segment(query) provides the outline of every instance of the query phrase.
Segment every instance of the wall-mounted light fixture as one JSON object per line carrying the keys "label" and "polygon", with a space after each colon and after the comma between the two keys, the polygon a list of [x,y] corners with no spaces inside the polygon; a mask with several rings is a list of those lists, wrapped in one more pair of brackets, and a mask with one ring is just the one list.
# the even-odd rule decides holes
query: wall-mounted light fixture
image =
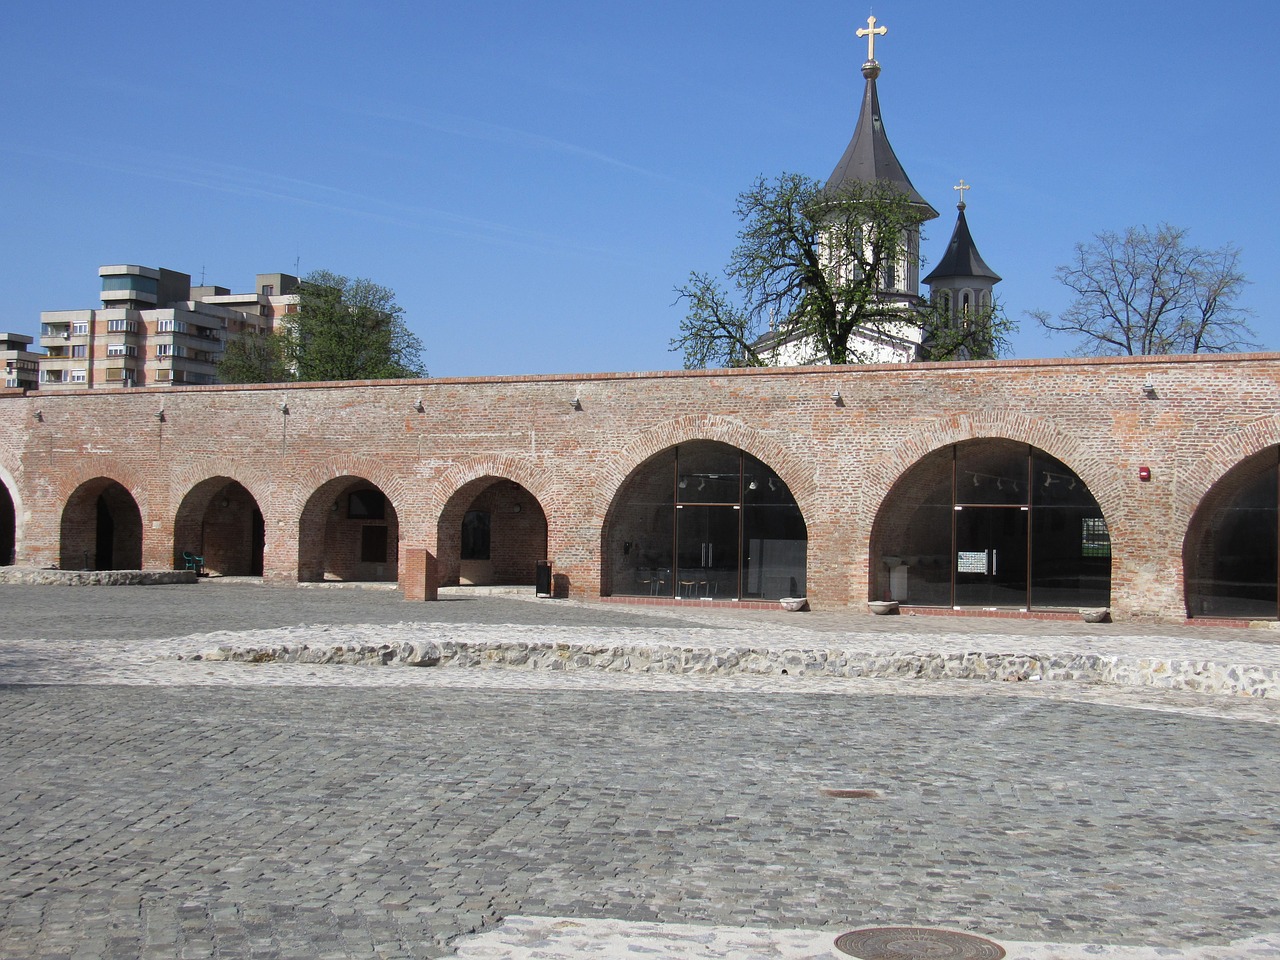
{"label": "wall-mounted light fixture", "polygon": [[288,405],[286,401],[282,401],[279,405],[279,409],[282,415],[289,415],[289,410]]}
{"label": "wall-mounted light fixture", "polygon": [[154,415],[155,419],[162,423],[166,422],[166,417],[164,408],[162,406]]}
{"label": "wall-mounted light fixture", "polygon": [[423,400],[420,396],[414,403],[413,408],[416,412],[421,413],[425,412],[425,408]]}
{"label": "wall-mounted light fixture", "polygon": [[1149,466],[1141,465],[1138,469],[1138,476],[1140,481],[1145,482],[1149,482],[1151,478],[1151,471]]}
{"label": "wall-mounted light fixture", "polygon": [[843,406],[843,397],[838,389],[831,394],[831,399],[834,405],[839,406]]}
{"label": "wall-mounted light fixture", "polygon": [[569,403],[570,409],[577,411],[582,411],[582,406],[579,394],[575,394],[574,398]]}
{"label": "wall-mounted light fixture", "polygon": [[33,413],[33,419],[38,422],[43,422],[44,420],[43,414],[41,410],[35,410]]}
{"label": "wall-mounted light fixture", "polygon": [[1146,399],[1157,399],[1157,394],[1156,389],[1153,383],[1148,378],[1142,386],[1142,390],[1143,394]]}

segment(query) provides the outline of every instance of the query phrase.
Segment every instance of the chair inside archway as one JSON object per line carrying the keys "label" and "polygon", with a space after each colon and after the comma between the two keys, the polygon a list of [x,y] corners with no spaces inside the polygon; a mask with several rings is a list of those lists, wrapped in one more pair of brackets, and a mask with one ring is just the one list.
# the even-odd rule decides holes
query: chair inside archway
{"label": "chair inside archway", "polygon": [[391,501],[379,487],[364,478],[345,476],[328,481],[314,492],[304,508],[299,526],[298,579],[302,582],[340,581],[349,582],[396,582],[398,578],[399,527],[397,513]]}
{"label": "chair inside archway", "polygon": [[62,569],[119,570],[136,570],[142,568],[142,519],[137,503],[127,489],[118,482],[104,476],[83,482],[70,496],[62,512],[59,565]]}
{"label": "chair inside archway", "polygon": [[805,596],[808,542],[806,521],[789,489],[776,472],[747,452],[722,442],[700,440],[683,443],[655,455],[636,468],[620,488],[610,508],[602,534],[603,590],[606,595],[711,600],[769,600]]}
{"label": "chair inside archway", "polygon": [[548,547],[548,522],[542,506],[532,493],[514,480],[490,475],[467,482],[451,496],[440,516],[437,526],[437,551],[441,585],[534,585],[537,562],[546,560]]}
{"label": "chair inside archway", "polygon": [[1280,565],[1277,561],[1278,528],[1280,524],[1280,447],[1273,447],[1236,465],[1211,488],[1199,505],[1191,521],[1184,544],[1184,565],[1188,616],[1240,619],[1270,619],[1278,616]]}
{"label": "chair inside archway", "polygon": [[879,510],[871,536],[870,600],[896,600],[904,605],[1014,610],[1106,607],[1110,596],[1111,543],[1101,509],[1081,478],[1061,461],[1029,445],[1001,439],[976,439],[942,448],[920,460],[897,481]]}
{"label": "chair inside archway", "polygon": [[179,570],[197,563],[204,573],[221,576],[262,576],[265,539],[264,519],[255,498],[241,483],[227,477],[219,476],[203,480],[187,493],[177,511],[174,528],[174,567]]}

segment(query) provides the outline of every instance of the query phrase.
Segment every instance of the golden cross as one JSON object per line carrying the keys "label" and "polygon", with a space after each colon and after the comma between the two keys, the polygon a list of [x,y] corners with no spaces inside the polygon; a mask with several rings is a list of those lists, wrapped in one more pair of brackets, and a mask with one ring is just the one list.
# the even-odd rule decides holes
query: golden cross
{"label": "golden cross", "polygon": [[966,184],[962,177],[958,186],[954,186],[953,189],[960,192],[959,206],[963,209],[965,205],[965,195],[964,191],[971,189],[971,185]]}
{"label": "golden cross", "polygon": [[860,28],[855,32],[858,37],[867,37],[868,41],[868,62],[874,62],[874,43],[876,35],[883,35],[887,34],[887,26],[876,27],[876,19],[873,15],[868,17],[868,28]]}

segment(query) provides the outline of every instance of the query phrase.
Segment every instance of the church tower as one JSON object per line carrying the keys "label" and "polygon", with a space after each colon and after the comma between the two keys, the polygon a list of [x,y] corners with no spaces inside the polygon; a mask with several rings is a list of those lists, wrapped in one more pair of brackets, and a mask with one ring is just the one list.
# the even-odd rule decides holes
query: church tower
{"label": "church tower", "polygon": [[971,187],[962,180],[954,189],[960,192],[957,221],[945,253],[938,265],[924,279],[936,304],[958,322],[985,312],[993,306],[993,286],[1002,279],[983,260],[973,240],[966,220],[964,194]]}
{"label": "church tower", "polygon": [[919,221],[908,233],[906,246],[897,264],[881,278],[882,295],[887,299],[901,302],[905,306],[917,306],[921,301],[919,290],[919,271],[920,223],[937,217],[938,213],[916,190],[893,150],[884,128],[876,84],[881,68],[874,55],[875,38],[887,34],[887,26],[876,26],[876,17],[870,16],[867,27],[856,30],[857,37],[866,37],[868,42],[868,58],[861,69],[866,81],[859,116],[852,139],[825,184],[824,191],[835,196],[851,183],[869,184],[886,183],[898,188],[919,212]]}

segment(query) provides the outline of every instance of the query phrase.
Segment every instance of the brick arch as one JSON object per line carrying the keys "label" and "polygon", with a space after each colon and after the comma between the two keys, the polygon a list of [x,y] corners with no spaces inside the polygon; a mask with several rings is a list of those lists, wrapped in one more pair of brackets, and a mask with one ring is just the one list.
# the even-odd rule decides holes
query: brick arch
{"label": "brick arch", "polygon": [[890,493],[914,465],[939,449],[972,439],[1002,439],[1027,444],[1053,456],[1077,474],[1097,501],[1109,523],[1127,513],[1122,479],[1112,462],[1087,451],[1077,438],[1064,433],[1051,423],[1008,411],[960,414],[920,424],[913,424],[909,435],[902,438],[891,452],[868,463],[863,478],[863,495],[858,506],[862,527],[869,531]]}
{"label": "brick arch", "polygon": [[261,507],[271,507],[277,487],[271,478],[251,465],[230,460],[220,460],[215,463],[209,462],[189,462],[174,470],[170,477],[171,501],[180,505],[198,486],[210,480],[219,478],[236,482],[243,486]]}
{"label": "brick arch", "polygon": [[58,473],[53,483],[52,498],[63,505],[60,509],[65,509],[67,500],[85,483],[92,480],[103,478],[116,482],[132,496],[140,511],[145,525],[150,519],[163,519],[150,516],[153,498],[149,496],[148,489],[141,476],[127,467],[117,464],[103,465],[91,461]]}
{"label": "brick arch", "polygon": [[494,454],[468,458],[454,464],[432,482],[425,506],[426,516],[437,523],[449,504],[463,488],[474,481],[489,477],[514,481],[530,492],[546,513],[559,506],[561,497],[546,470],[521,457]]}
{"label": "brick arch", "polygon": [[401,521],[418,513],[415,509],[413,478],[403,473],[387,467],[384,461],[355,455],[345,455],[327,460],[299,475],[283,478],[278,482],[282,488],[277,506],[283,520],[290,522],[300,521],[305,510],[323,486],[336,479],[346,477],[365,480],[379,488],[391,503]]}
{"label": "brick arch", "polygon": [[813,525],[812,518],[818,515],[818,490],[812,462],[767,434],[752,428],[740,421],[718,415],[706,414],[685,416],[648,429],[596,470],[596,492],[591,504],[590,518],[598,533],[602,532],[607,516],[623,484],[649,458],[675,445],[696,440],[719,441],[747,452],[771,468],[786,484],[811,530]]}
{"label": "brick arch", "polygon": [[[485,455],[458,462],[433,482],[427,508],[429,517],[434,517],[434,527],[429,532],[439,566],[440,584],[459,584],[465,571],[472,583],[532,583],[534,562],[546,559],[550,550],[551,516],[565,516],[563,497],[545,469],[533,465],[525,459],[508,455]],[[478,497],[499,498],[481,509],[497,508],[500,512],[499,525],[495,527],[491,565],[473,564],[476,569],[464,571],[461,557],[463,517]],[[502,506],[510,506],[514,512],[518,502],[521,512],[508,515]],[[511,489],[509,484],[515,484],[525,492]]]}
{"label": "brick arch", "polygon": [[15,478],[15,471],[11,469],[9,457],[6,450],[0,449],[0,486],[3,486],[9,502],[0,506],[0,510],[7,514],[10,508],[13,515],[0,515],[0,567],[15,561],[24,543],[25,526],[23,496]]}
{"label": "brick arch", "polygon": [[1227,473],[1243,462],[1273,446],[1280,445],[1280,414],[1256,420],[1225,436],[1192,462],[1180,475],[1174,502],[1175,520],[1185,530],[1202,501]]}
{"label": "brick arch", "polygon": [[[1072,463],[1070,451],[1079,447],[1067,437],[1065,443],[1053,443],[1055,431],[1047,438],[1043,431],[1008,431],[1007,420],[1003,429],[993,432],[975,430],[969,417],[955,417],[948,421],[948,433],[928,449],[912,449],[920,455],[905,467],[895,464],[901,470],[877,500],[875,512],[868,525],[866,581],[869,599],[891,599],[894,578],[877,561],[885,553],[902,553],[902,549],[889,549],[907,543],[938,545],[927,538],[940,528],[934,518],[917,527],[912,514],[924,503],[928,491],[945,481],[949,490],[952,476],[950,458],[938,456],[952,446],[979,440],[991,440],[1036,450],[1054,457],[1083,481],[1085,489],[1097,504],[1109,526],[1113,517],[1087,477]],[[947,546],[940,553],[950,555],[954,546],[949,529],[943,537]],[[906,535],[908,526],[926,538],[923,542]],[[916,442],[913,437],[912,447],[923,448],[929,439]],[[1114,574],[1108,561],[1108,590]],[[937,565],[933,562],[933,584],[937,583]],[[922,553],[937,558],[937,551],[925,549]],[[935,597],[924,603],[934,606],[941,598]],[[945,605],[956,602],[949,592]],[[906,550],[910,554],[921,553],[918,548]],[[1008,436],[1006,432],[1019,432],[1020,436]],[[949,508],[953,503],[948,492]]]}
{"label": "brick arch", "polygon": [[597,551],[594,558],[599,567],[600,592],[611,594],[618,588],[616,571],[604,561],[624,546],[618,527],[620,513],[625,513],[626,487],[651,459],[681,444],[697,441],[716,442],[754,457],[773,471],[783,482],[799,510],[809,544],[821,539],[821,512],[817,508],[816,480],[811,461],[807,464],[773,438],[732,419],[713,415],[683,417],[652,428],[621,451],[608,466],[597,474],[598,491],[590,531],[594,538],[592,545]]}
{"label": "brick arch", "polygon": [[1210,591],[1201,595],[1199,585],[1206,581],[1205,570],[1212,570],[1218,535],[1214,522],[1217,509],[1240,493],[1241,488],[1263,471],[1274,467],[1280,442],[1280,416],[1256,420],[1219,441],[1203,457],[1190,466],[1180,479],[1174,505],[1174,522],[1182,531],[1181,553],[1183,598],[1187,617],[1210,615],[1242,616],[1241,612],[1214,610],[1205,605],[1214,603]]}
{"label": "brick arch", "polygon": [[[59,566],[65,569],[141,569],[143,565],[145,514],[133,493],[119,481],[103,474],[98,474],[78,484],[65,499],[60,515]],[[98,506],[104,499],[106,503],[110,537],[104,544]]]}
{"label": "brick arch", "polygon": [[262,576],[265,541],[265,523],[259,500],[242,482],[229,475],[215,475],[201,480],[187,490],[175,511],[173,523],[173,561],[176,570],[187,567],[186,553],[202,558],[203,571],[229,576]]}
{"label": "brick arch", "polygon": [[[299,582],[322,581],[331,575],[341,580],[397,582],[400,564],[402,513],[393,494],[368,473],[392,477],[389,484],[399,489],[401,498],[405,496],[399,475],[380,470],[361,473],[328,470],[320,483],[310,493],[297,515],[297,578]],[[371,487],[377,490],[385,497],[386,511],[383,516],[364,519],[346,514],[338,497],[347,492]],[[354,541],[358,531],[362,544],[370,532],[363,530],[366,525],[383,528],[386,549],[379,558],[364,557],[363,544],[358,550]]]}

